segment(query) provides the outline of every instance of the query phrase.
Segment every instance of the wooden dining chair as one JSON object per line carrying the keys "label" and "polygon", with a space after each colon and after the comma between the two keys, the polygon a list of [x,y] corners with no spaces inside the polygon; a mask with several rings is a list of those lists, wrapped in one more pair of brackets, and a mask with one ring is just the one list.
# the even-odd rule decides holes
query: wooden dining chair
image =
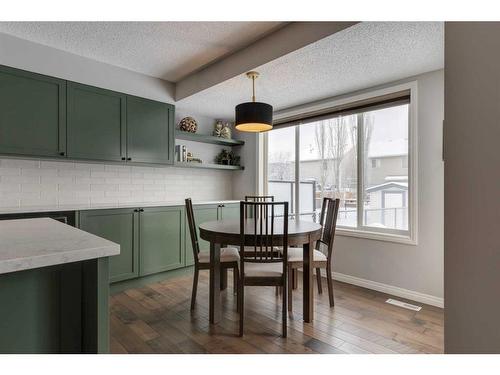
{"label": "wooden dining chair", "polygon": [[274,200],[274,196],[270,195],[254,196],[247,196],[249,195],[245,196],[245,201],[254,202],[273,202]]}
{"label": "wooden dining chair", "polygon": [[[238,309],[240,316],[239,335],[243,337],[244,319],[244,286],[275,286],[285,288],[287,284],[287,274],[288,266],[287,262],[288,238],[288,202],[247,202],[241,201],[240,206],[240,271],[238,303]],[[283,292],[282,321],[282,336],[287,337],[287,295]],[[248,219],[246,213],[249,209],[256,214]],[[282,256],[274,250],[276,246],[282,247]],[[279,219],[274,213],[279,212]]]}
{"label": "wooden dining chair", "polygon": [[[185,200],[185,204],[191,240],[194,259],[195,263],[191,303],[191,309],[194,309],[195,305],[197,290],[199,271],[202,270],[210,270],[211,266],[210,259],[210,254],[207,252],[200,252],[199,243],[193,208],[192,204],[192,200],[189,198]],[[221,273],[231,268],[233,272],[233,287],[235,292],[238,292],[239,276],[239,264],[240,256],[237,248],[233,247],[220,248]]]}
{"label": "wooden dining chair", "polygon": [[[316,243],[313,258],[313,268],[316,269],[316,276],[318,287],[318,294],[322,293],[321,269],[326,269],[326,273],[330,307],[334,307],[334,296],[332,274],[332,265],[333,245],[335,236],[336,224],[340,203],[340,199],[324,198],[323,201],[319,223],[322,227],[322,232],[321,237]],[[292,289],[296,288],[297,284],[297,269],[303,266],[303,248],[288,248],[288,271],[289,277],[287,291],[288,289],[288,310],[292,312]]]}

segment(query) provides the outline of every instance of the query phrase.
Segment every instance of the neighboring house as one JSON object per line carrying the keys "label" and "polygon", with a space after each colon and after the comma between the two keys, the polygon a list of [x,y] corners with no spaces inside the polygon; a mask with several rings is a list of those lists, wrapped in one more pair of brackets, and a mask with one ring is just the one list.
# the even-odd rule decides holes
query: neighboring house
{"label": "neighboring house", "polygon": [[[408,182],[402,182],[390,181],[382,184],[371,186],[365,190],[368,196],[367,205],[364,212],[366,225],[386,227],[397,229],[408,229],[408,217],[407,213],[408,201]],[[395,176],[396,179],[402,176]]]}
{"label": "neighboring house", "polygon": [[371,142],[368,152],[367,172],[367,177],[366,186],[372,186],[382,184],[387,182],[389,176],[408,176],[408,139],[399,139],[386,142]]}

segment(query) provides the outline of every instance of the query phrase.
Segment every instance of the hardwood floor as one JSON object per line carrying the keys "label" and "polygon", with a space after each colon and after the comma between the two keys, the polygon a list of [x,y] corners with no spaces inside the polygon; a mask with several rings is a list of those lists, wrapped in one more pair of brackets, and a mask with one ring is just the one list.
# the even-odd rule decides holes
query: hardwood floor
{"label": "hardwood floor", "polygon": [[238,337],[238,315],[236,311],[236,299],[233,295],[231,283],[223,295],[223,319],[217,326],[210,326],[208,320],[208,272],[201,271],[196,308],[190,312],[192,276],[187,275],[115,294],[111,297],[110,308],[111,353],[319,353],[443,353],[443,309],[421,304],[422,310],[417,312],[386,304],[388,295],[374,291],[335,281],[335,308],[329,308],[328,292],[318,296],[315,284],[315,319],[313,323],[304,323],[301,314],[301,285],[294,294],[294,313],[288,317],[288,339],[281,338],[281,309],[280,298],[272,287],[245,287],[245,334],[243,338]]}

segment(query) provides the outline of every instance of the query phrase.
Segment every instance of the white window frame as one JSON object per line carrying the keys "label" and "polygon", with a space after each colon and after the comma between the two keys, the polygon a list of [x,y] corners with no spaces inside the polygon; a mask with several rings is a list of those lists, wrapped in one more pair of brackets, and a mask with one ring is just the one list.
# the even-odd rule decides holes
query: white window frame
{"label": "white window frame", "polygon": [[[368,91],[363,93],[329,100],[281,111],[273,115],[275,120],[285,119],[294,116],[298,116],[303,113],[326,110],[355,102],[408,90],[410,91],[409,115],[408,127],[408,207],[409,211],[408,218],[408,234],[402,234],[392,230],[375,230],[369,227],[359,225],[355,228],[351,228],[338,226],[336,231],[338,235],[414,245],[418,245],[418,130],[418,124],[417,111],[418,107],[417,96],[418,85],[417,80],[392,86]],[[267,194],[268,168],[268,133],[261,133],[259,142],[262,146],[260,156],[262,161],[259,175],[262,176],[261,193]],[[363,184],[362,177],[358,175],[358,208],[363,196],[362,191]],[[299,164],[297,161],[295,174],[296,186],[300,176]],[[296,144],[296,160],[300,160],[299,148]],[[363,210],[358,210],[358,224],[362,218]],[[300,194],[296,194],[295,206],[299,208],[298,200]],[[358,174],[360,171],[360,165],[361,161],[358,154]],[[296,131],[295,142],[300,142]],[[358,147],[359,153],[362,148]]]}

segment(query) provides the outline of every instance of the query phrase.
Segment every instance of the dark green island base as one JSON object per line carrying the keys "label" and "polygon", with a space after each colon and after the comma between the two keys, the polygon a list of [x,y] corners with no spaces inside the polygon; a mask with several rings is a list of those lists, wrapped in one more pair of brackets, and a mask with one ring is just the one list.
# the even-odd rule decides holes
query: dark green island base
{"label": "dark green island base", "polygon": [[0,275],[0,353],[109,353],[109,344],[108,300],[109,292],[109,259],[105,257],[90,260],[8,273]]}

